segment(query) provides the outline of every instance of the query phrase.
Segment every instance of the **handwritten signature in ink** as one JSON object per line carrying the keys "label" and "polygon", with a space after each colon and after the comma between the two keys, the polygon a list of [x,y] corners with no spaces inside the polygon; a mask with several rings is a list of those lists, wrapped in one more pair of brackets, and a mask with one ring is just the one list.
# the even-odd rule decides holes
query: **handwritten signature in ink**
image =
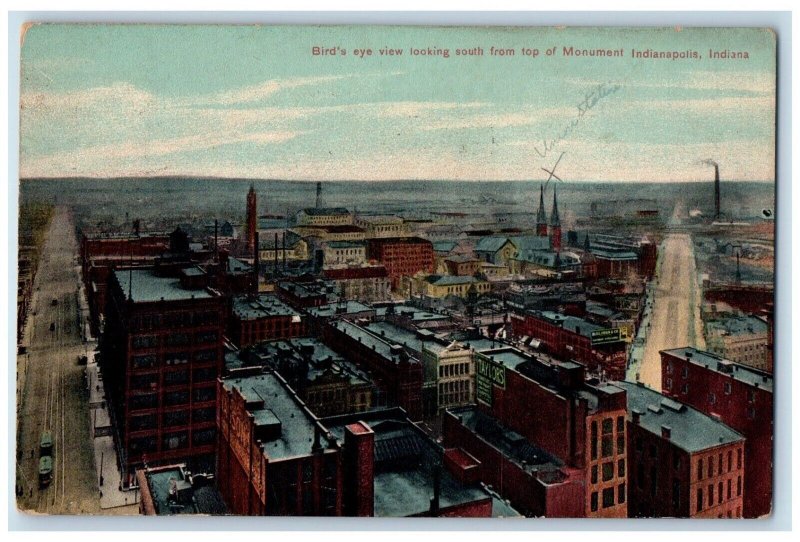
{"label": "handwritten signature in ink", "polygon": [[621,85],[617,84],[601,83],[586,93],[583,100],[577,105],[578,114],[562,131],[557,137],[547,140],[542,141],[543,148],[540,150],[539,146],[534,146],[535,152],[542,158],[546,157],[557,145],[561,141],[567,138],[581,123],[585,115],[604,98],[620,90]]}

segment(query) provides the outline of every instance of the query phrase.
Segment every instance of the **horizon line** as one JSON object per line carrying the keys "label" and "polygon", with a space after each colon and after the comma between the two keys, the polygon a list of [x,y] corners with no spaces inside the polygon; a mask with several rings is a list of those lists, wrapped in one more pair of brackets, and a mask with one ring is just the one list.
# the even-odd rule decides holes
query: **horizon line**
{"label": "horizon line", "polygon": [[[46,176],[20,177],[18,182],[53,181],[104,181],[143,180],[159,181],[170,180],[194,180],[232,182],[276,182],[309,183],[323,182],[334,183],[351,183],[432,182],[464,182],[487,183],[498,182],[513,183],[522,182],[526,183],[533,182],[546,183],[546,180],[526,179],[460,179],[426,178],[370,179],[302,179],[251,177],[223,177],[219,176],[175,174],[175,175],[141,176],[132,176],[128,175],[100,177],[88,176]],[[708,179],[682,180],[632,180],[618,179],[614,180],[586,179],[563,181],[561,185],[573,183],[603,183],[636,184],[671,183],[675,184],[715,182],[713,178]],[[731,183],[768,183],[777,184],[777,179],[721,179],[720,182]]]}

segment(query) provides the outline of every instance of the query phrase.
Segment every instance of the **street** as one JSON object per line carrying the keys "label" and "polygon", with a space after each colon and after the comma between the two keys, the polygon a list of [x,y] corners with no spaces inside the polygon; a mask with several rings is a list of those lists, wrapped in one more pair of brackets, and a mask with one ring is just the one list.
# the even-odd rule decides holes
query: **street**
{"label": "street", "polygon": [[645,344],[642,362],[638,369],[639,379],[648,386],[661,391],[661,371],[660,350],[688,346],[704,347],[699,314],[700,293],[696,275],[693,246],[691,235],[683,233],[670,233],[665,239],[662,246],[662,262],[657,274],[652,312],[648,327],[645,331]]}
{"label": "street", "polygon": [[[28,352],[17,357],[17,487],[21,494],[17,502],[20,510],[35,513],[60,514],[99,513],[99,494],[89,431],[88,396],[84,379],[84,366],[78,364],[78,358],[91,352],[95,345],[83,343],[80,324],[81,316],[77,298],[79,287],[78,249],[71,217],[67,209],[58,207],[46,234],[38,273],[35,278],[33,298],[23,340]],[[38,481],[39,443],[42,431],[52,432],[53,448],[53,471],[51,484],[40,490]]]}

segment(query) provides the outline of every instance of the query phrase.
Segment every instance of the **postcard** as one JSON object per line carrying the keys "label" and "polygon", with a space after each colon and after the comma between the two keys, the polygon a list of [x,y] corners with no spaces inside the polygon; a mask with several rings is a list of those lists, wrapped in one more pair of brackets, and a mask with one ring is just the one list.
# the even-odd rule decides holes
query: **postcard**
{"label": "postcard", "polygon": [[16,468],[17,508],[28,514],[550,518],[758,518],[771,515],[773,497],[773,437],[776,34],[767,28],[495,27],[30,24],[21,49]]}

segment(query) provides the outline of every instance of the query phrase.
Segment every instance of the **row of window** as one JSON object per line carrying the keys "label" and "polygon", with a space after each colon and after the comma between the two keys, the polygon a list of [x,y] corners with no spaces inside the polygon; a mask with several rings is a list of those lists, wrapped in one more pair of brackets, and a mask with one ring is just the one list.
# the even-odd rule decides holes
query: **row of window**
{"label": "row of window", "polygon": [[[129,421],[129,430],[132,432],[139,431],[154,430],[158,428],[158,414],[144,414],[146,415],[132,416]],[[161,418],[162,426],[167,427],[173,427],[187,425],[190,423],[190,410],[180,410],[178,411],[164,413]],[[214,421],[216,417],[216,410],[214,407],[198,408],[191,411],[191,422],[196,424]]]}
{"label": "row of window", "polygon": [[[614,478],[615,468],[613,460],[602,464],[602,481],[605,482],[612,480]],[[625,476],[625,458],[617,460],[617,477],[622,478]],[[591,468],[591,484],[598,484],[598,465],[593,465]]]}
{"label": "row of window", "polygon": [[[725,457],[721,451],[717,457],[717,474],[719,475],[723,474],[724,464],[723,458],[727,457],[727,470],[724,472],[731,472],[733,469],[733,451],[729,450]],[[715,465],[714,456],[708,456],[705,464],[707,468],[707,477],[714,477],[714,467]],[[700,458],[697,463],[697,480],[702,480],[704,476],[704,459]],[[738,448],[736,456],[736,469],[742,469],[742,449]]]}
{"label": "row of window", "polygon": [[208,310],[206,311],[183,311],[148,314],[134,317],[131,322],[131,328],[135,330],[159,330],[167,328],[192,327],[213,324],[218,324],[221,320],[221,312],[216,310]]}
{"label": "row of window", "polygon": [[[600,457],[605,458],[614,455],[614,432],[615,418],[605,418],[602,422],[602,439],[599,438],[597,421],[593,421],[591,425],[591,436],[590,440],[591,456],[592,461],[598,459],[598,443],[600,450]],[[616,454],[625,454],[625,416],[618,416],[616,419]]]}
{"label": "row of window", "polygon": [[[140,454],[153,453],[174,450],[182,448],[187,448],[189,445],[189,437],[188,430],[164,435],[161,440],[161,449],[158,448],[159,441],[157,437],[151,436],[131,439],[128,446],[130,454]],[[191,440],[193,446],[198,446],[208,445],[214,443],[216,438],[216,428],[210,428],[193,432]]]}
{"label": "row of window", "polygon": [[[129,402],[129,410],[135,410],[153,409],[159,407],[159,394],[155,392],[151,393],[139,393],[130,397]],[[189,391],[181,391],[164,392],[161,406],[165,407],[181,405],[189,403],[190,395]],[[193,389],[191,395],[192,403],[213,401],[216,396],[216,386]]]}
{"label": "row of window", "polygon": [[[705,508],[709,508],[723,503],[725,488],[727,488],[727,500],[733,499],[732,483],[732,479],[728,479],[725,486],[721,480],[717,485],[716,490],[716,503],[715,500],[715,488],[714,484],[708,484],[706,492],[707,502],[704,502],[704,491],[702,487],[698,487],[696,491],[696,512],[700,512]],[[736,497],[740,497],[742,493],[742,479],[740,475],[737,479]]]}
{"label": "row of window", "polygon": [[[604,509],[612,507],[616,504],[624,504],[626,500],[626,492],[625,485],[624,483],[614,487],[610,487],[602,490],[602,508]],[[599,492],[592,492],[590,499],[590,507],[592,512],[598,511]],[[615,493],[616,495],[616,502],[615,499]]]}
{"label": "row of window", "polygon": [[469,374],[470,366],[470,362],[466,362],[462,363],[455,363],[443,364],[439,366],[439,376],[440,378],[456,376],[461,375],[465,375]]}
{"label": "row of window", "polygon": [[188,352],[167,352],[163,354],[163,358],[156,354],[144,354],[132,356],[131,361],[133,369],[145,369],[157,367],[160,359],[163,359],[163,363],[168,366],[186,364],[192,359],[196,362],[212,361],[217,359],[218,355],[217,349],[206,349],[197,351],[192,354]]}

